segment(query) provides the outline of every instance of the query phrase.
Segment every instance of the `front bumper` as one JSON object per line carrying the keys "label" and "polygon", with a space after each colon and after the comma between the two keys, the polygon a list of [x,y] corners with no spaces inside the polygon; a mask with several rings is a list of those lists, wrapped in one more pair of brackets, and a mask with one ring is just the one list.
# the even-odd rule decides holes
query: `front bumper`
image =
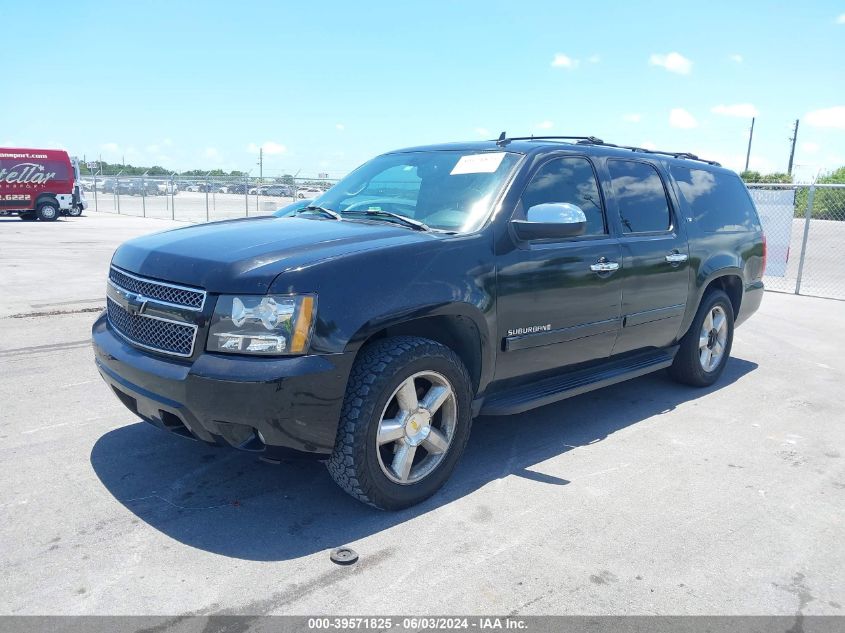
{"label": "front bumper", "polygon": [[346,385],[354,354],[314,355],[284,358],[260,358],[208,353],[201,354],[193,361],[183,361],[145,352],[132,346],[113,332],[104,312],[92,326],[92,340],[96,364],[101,375],[122,402],[137,416],[162,429],[209,443],[258,452],[286,449],[326,455],[332,451]]}

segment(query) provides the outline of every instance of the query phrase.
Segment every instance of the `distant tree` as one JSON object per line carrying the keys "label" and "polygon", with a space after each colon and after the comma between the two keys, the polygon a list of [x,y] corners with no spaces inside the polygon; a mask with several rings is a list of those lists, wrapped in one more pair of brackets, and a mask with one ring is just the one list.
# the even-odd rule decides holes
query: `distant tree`
{"label": "distant tree", "polygon": [[764,183],[779,183],[788,184],[793,182],[791,175],[785,173],[779,172],[774,173],[762,175],[759,182]]}
{"label": "distant tree", "polygon": [[744,171],[739,174],[742,180],[748,183],[756,183],[760,182],[761,176],[760,172],[756,171]]}
{"label": "distant tree", "polygon": [[827,173],[819,178],[817,182],[820,184],[845,184],[845,165],[837,169]]}

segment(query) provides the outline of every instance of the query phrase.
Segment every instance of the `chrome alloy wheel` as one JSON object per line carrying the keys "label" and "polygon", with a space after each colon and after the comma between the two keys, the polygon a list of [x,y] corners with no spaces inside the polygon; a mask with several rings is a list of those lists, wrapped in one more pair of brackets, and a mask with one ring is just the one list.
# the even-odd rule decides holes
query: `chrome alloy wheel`
{"label": "chrome alloy wheel", "polygon": [[709,373],[717,368],[723,357],[728,333],[727,320],[724,309],[717,305],[712,308],[703,321],[699,339],[700,361],[702,368]]}
{"label": "chrome alloy wheel", "polygon": [[454,391],[448,380],[441,374],[429,370],[414,374],[402,382],[390,397],[380,418],[376,439],[376,451],[382,472],[393,482],[404,485],[418,482],[431,473],[443,460],[455,435],[457,416],[457,405]]}

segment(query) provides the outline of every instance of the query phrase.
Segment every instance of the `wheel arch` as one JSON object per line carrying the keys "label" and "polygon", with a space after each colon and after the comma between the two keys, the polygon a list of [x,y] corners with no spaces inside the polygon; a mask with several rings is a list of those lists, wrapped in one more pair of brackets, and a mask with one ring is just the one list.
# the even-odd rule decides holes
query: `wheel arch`
{"label": "wheel arch", "polygon": [[60,206],[56,193],[45,192],[37,195],[33,208],[37,209],[40,204],[47,202],[51,202],[55,204],[60,211]]}
{"label": "wheel arch", "polygon": [[441,343],[455,352],[464,364],[471,378],[473,393],[477,393],[481,389],[490,381],[488,374],[492,372],[492,359],[487,357],[491,348],[485,322],[477,315],[473,315],[469,309],[461,310],[453,306],[429,311],[425,314],[405,315],[398,315],[365,324],[351,339],[346,351],[355,351],[356,355],[368,344],[378,340],[395,336],[417,336]]}
{"label": "wheel arch", "polygon": [[743,296],[744,286],[742,270],[733,258],[726,256],[708,261],[706,265],[701,267],[696,280],[694,301],[689,301],[687,311],[679,335],[679,339],[688,331],[706,295],[715,289],[723,290],[729,297],[735,317],[739,314]]}

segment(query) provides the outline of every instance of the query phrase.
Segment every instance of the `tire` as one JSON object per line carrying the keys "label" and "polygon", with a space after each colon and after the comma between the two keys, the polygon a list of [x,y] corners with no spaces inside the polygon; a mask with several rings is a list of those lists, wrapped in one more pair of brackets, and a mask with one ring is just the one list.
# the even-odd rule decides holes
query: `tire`
{"label": "tire", "polygon": [[[712,290],[705,295],[690,328],[681,340],[679,349],[669,370],[671,377],[681,383],[699,387],[706,387],[715,383],[721,375],[729,357],[732,345],[734,330],[734,317],[732,304],[728,296],[722,290]],[[710,327],[705,327],[706,321]]]}
{"label": "tire", "polygon": [[26,221],[33,221],[37,220],[37,216],[35,212],[31,212],[20,213],[19,216],[21,220]]}
{"label": "tire", "polygon": [[[331,476],[340,487],[356,499],[382,510],[399,510],[422,502],[440,489],[451,474],[464,449],[470,433],[472,392],[470,378],[462,362],[452,350],[434,341],[418,337],[402,336],[377,341],[362,350],[351,371],[344,401],[334,450],[327,464]],[[422,406],[427,400],[434,411],[433,416]],[[414,386],[415,395],[409,400],[409,384]],[[411,407],[412,402],[420,402],[416,410]],[[383,419],[394,424],[382,425]]]}
{"label": "tire", "polygon": [[79,207],[73,206],[68,210],[67,214],[71,217],[79,217],[82,215],[82,211]]}
{"label": "tire", "polygon": [[44,221],[53,221],[57,220],[60,214],[60,211],[57,203],[51,200],[40,203],[37,207],[36,213],[39,220]]}

